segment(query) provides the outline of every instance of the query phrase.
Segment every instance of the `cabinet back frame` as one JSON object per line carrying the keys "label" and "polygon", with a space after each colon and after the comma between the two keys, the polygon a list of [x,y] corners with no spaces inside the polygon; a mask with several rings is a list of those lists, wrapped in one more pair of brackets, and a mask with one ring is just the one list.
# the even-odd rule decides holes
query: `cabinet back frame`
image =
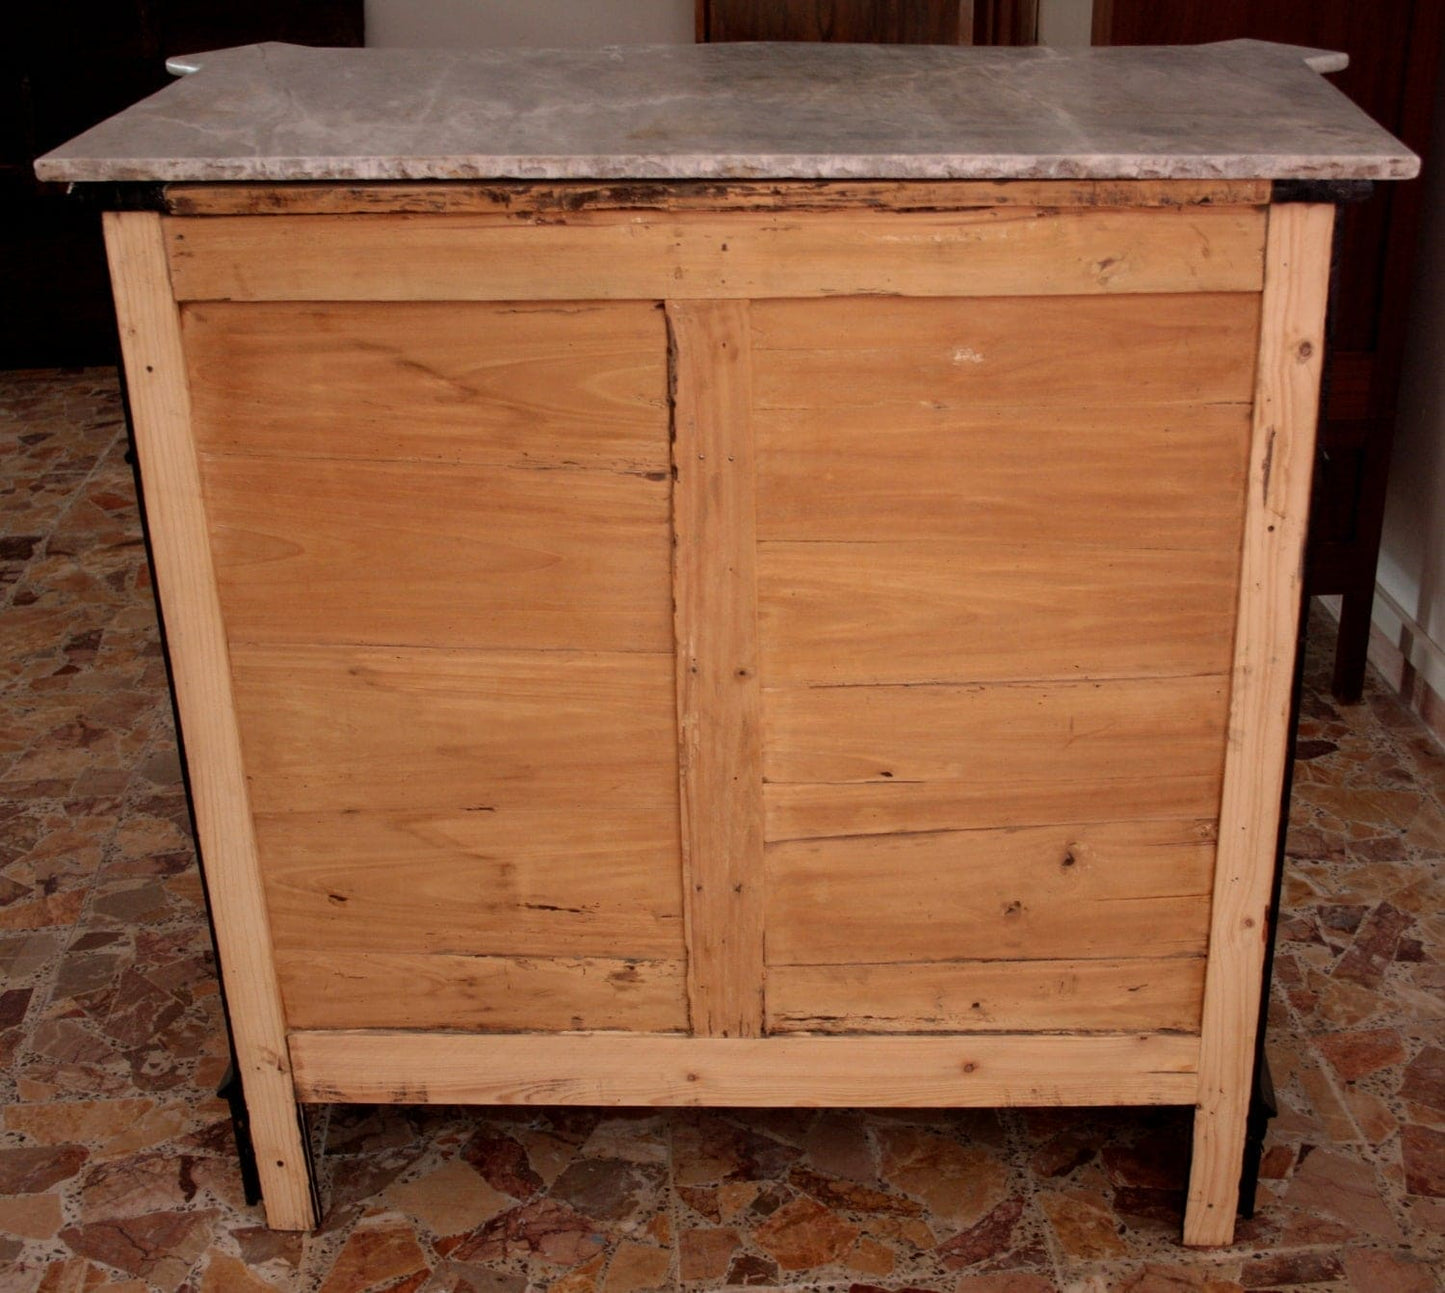
{"label": "cabinet back frame", "polygon": [[[157,564],[176,656],[178,697],[193,764],[202,844],[272,1227],[305,1230],[317,1220],[296,1112],[298,1100],[635,1103],[869,1103],[867,1082],[887,1104],[1194,1103],[1198,1108],[1185,1242],[1225,1243],[1231,1232],[1279,806],[1317,397],[1332,207],[1308,204],[1268,207],[1268,183],[1057,183],[1039,184],[636,185],[170,186],[168,215],[127,211],[106,220]],[[721,947],[688,968],[695,1036],[597,1033],[456,1035],[367,1031],[286,1031],[263,895],[193,436],[179,303],[192,300],[661,299],[689,337],[742,336],[750,298],[882,293],[901,296],[1098,295],[1263,291],[1243,554],[1202,1032],[759,1038],[765,1013],[747,985],[764,977],[761,906],[745,882],[762,843],[762,821],[732,818],[700,865],[714,893],[690,900],[712,920],[738,905],[748,972]],[[757,733],[758,683],[748,641],[717,648],[712,688],[750,668],[735,699],[712,698],[713,709]],[[750,744],[702,774],[719,786],[760,763]],[[721,572],[700,567],[677,585],[705,611]],[[679,650],[679,696],[686,709],[693,688]],[[841,260],[822,253],[841,233],[851,249]],[[742,543],[713,517],[711,535]],[[421,253],[406,237],[419,232],[433,240]],[[684,370],[685,388],[709,377]],[[527,247],[523,263],[501,252]]]}

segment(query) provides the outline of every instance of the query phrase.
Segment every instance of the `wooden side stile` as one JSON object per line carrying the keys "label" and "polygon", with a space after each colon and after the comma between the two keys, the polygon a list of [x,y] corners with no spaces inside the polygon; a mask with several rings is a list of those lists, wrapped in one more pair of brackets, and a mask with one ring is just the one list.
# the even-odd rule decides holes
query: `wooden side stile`
{"label": "wooden side stile", "polygon": [[195,813],[240,1069],[269,1225],[280,1230],[309,1230],[319,1220],[307,1145],[299,1119],[234,708],[228,650],[217,593],[190,422],[190,401],[177,307],[172,294],[160,217],[151,212],[106,213],[104,223],[136,442],[145,489],[156,577],[169,639],[179,717],[188,753]]}
{"label": "wooden side stile", "polygon": [[1268,908],[1287,746],[1290,702],[1319,395],[1334,209],[1327,205],[1302,204],[1274,206],[1269,217],[1261,333],[1230,708],[1201,1040],[1199,1088],[1184,1235],[1186,1245],[1228,1244],[1233,1232],[1259,1005],[1259,988],[1269,929]]}

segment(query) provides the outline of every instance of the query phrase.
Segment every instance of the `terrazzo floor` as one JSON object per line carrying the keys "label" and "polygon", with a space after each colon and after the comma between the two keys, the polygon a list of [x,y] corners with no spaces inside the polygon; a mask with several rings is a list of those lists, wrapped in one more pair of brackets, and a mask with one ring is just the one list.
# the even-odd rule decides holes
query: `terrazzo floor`
{"label": "terrazzo floor", "polygon": [[[113,371],[0,373],[0,1085],[0,1289],[51,1292],[105,1289],[618,1293],[740,1285],[805,1290],[1006,1293],[1112,1290],[1350,1289],[1373,1293],[1438,1289],[1445,1260],[1445,811],[1445,755],[1421,726],[1375,683],[1360,706],[1339,709],[1328,698],[1323,650],[1309,668],[1269,1046],[1284,1108],[1270,1131],[1259,1212],[1229,1249],[1192,1253],[1177,1246],[1189,1120],[1183,1110],[960,1112],[483,1110],[316,1108],[327,1216],[314,1236],[272,1234],[242,1198],[225,1109],[211,1094],[226,1065],[219,1005],[187,822]],[[1317,619],[1311,639],[1328,645],[1328,622]]]}

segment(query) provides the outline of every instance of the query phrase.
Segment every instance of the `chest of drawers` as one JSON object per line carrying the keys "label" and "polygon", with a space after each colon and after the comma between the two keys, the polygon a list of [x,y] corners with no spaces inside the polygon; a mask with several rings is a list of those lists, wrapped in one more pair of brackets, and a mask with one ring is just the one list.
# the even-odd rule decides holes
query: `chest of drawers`
{"label": "chest of drawers", "polygon": [[106,223],[147,512],[225,981],[272,1225],[305,1228],[316,1220],[297,1103],[343,1101],[773,1105],[1183,1104],[1197,1107],[1186,1242],[1221,1243],[1232,1234],[1282,783],[1333,217],[1329,204],[1280,200],[1269,178],[797,178],[168,183],[151,209],[110,212]]}

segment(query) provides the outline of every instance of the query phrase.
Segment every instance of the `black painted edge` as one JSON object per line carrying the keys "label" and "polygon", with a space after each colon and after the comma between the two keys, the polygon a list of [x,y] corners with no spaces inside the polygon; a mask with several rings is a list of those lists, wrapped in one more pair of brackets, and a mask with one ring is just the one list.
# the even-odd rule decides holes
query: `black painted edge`
{"label": "black painted edge", "polygon": [[72,200],[88,207],[104,211],[140,211],[167,214],[171,212],[165,184],[160,182],[77,182],[70,185],[67,196]]}
{"label": "black painted edge", "polygon": [[1275,204],[1306,203],[1352,204],[1368,200],[1374,192],[1375,182],[1371,180],[1347,179],[1278,179],[1273,181],[1271,201]]}

